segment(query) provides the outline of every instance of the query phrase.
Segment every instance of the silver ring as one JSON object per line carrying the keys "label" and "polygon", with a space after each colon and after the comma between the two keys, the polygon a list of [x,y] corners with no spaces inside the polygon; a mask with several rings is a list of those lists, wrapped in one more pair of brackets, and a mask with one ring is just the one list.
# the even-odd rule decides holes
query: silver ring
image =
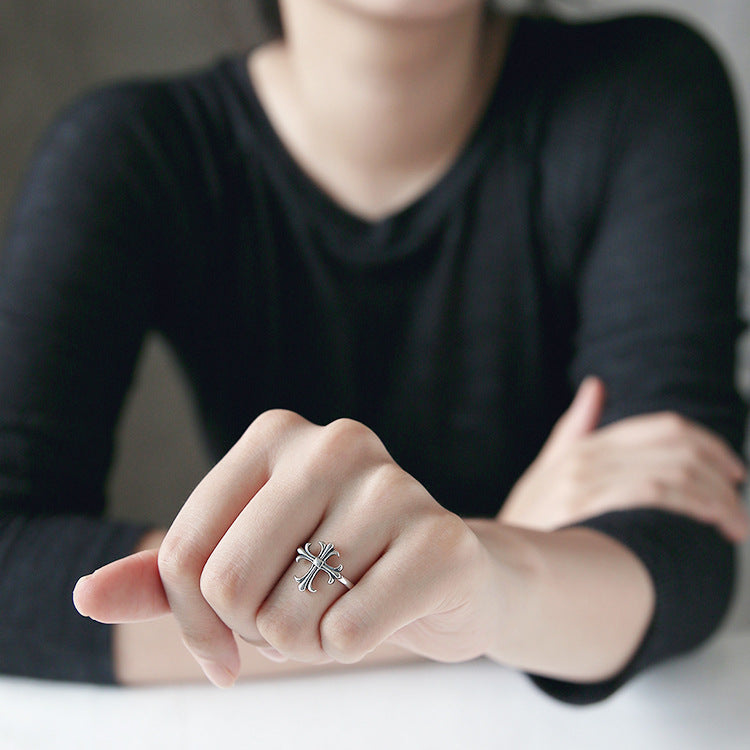
{"label": "silver ring", "polygon": [[322,571],[328,574],[328,585],[338,581],[350,589],[354,586],[352,582],[342,575],[343,565],[333,567],[327,563],[330,557],[339,555],[333,544],[319,541],[320,551],[317,556],[310,551],[310,542],[297,549],[297,556],[294,562],[306,561],[312,565],[303,577],[294,576],[294,580],[298,583],[298,588],[301,592],[308,591],[314,593],[317,591],[312,586],[315,576]]}

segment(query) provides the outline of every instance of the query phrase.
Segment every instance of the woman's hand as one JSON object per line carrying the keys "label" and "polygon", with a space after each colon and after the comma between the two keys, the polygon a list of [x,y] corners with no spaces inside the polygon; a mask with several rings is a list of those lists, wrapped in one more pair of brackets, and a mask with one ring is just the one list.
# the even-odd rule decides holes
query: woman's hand
{"label": "woman's hand", "polygon": [[[468,525],[438,504],[417,481],[397,466],[375,434],[357,422],[343,419],[322,428],[290,412],[274,411],[261,415],[190,496],[168,532],[158,552],[142,552],[114,563],[79,582],[74,594],[80,612],[107,623],[142,620],[173,612],[188,648],[213,683],[231,685],[241,668],[235,635],[273,654],[309,663],[356,662],[386,640],[416,653],[444,661],[471,659],[485,652],[500,619],[490,556]],[[341,557],[328,560],[355,584],[350,590],[321,573],[313,581],[317,592],[300,591],[294,577],[303,577],[310,564],[295,563],[296,549],[308,542],[315,553],[319,540],[334,543]]]}
{"label": "woman's hand", "polygon": [[539,530],[550,530],[610,511],[636,507],[654,507],[683,514],[714,526],[731,541],[742,541],[748,534],[748,519],[741,505],[738,486],[745,478],[745,469],[741,461],[724,441],[706,429],[673,413],[660,413],[629,418],[597,430],[605,398],[604,385],[593,376],[584,381],[568,411],[561,417],[538,457],[513,488],[498,517],[504,523]]}

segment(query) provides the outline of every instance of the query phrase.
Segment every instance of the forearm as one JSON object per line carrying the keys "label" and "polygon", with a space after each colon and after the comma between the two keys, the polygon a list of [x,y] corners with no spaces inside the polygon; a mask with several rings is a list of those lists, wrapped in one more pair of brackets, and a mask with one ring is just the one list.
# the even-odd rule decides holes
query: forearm
{"label": "forearm", "polygon": [[0,621],[0,673],[41,679],[56,679],[103,683],[112,682],[110,635],[106,626],[81,618],[72,606],[70,592],[79,576],[129,552],[143,532],[142,527],[75,515],[29,516],[4,510],[0,515],[0,610],[4,614]]}
{"label": "forearm", "polygon": [[637,557],[620,543],[599,532],[582,527],[546,533],[514,528],[491,520],[476,520],[468,522],[489,551],[493,560],[497,598],[503,602],[503,617],[487,655],[498,662],[532,673],[578,682],[599,682],[617,674],[633,656],[648,629],[655,608],[655,592],[649,573]]}

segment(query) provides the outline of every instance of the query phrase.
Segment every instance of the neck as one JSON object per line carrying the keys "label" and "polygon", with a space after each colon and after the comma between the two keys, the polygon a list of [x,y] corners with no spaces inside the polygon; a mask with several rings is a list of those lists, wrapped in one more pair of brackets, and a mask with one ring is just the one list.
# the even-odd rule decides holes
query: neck
{"label": "neck", "polygon": [[[285,105],[282,98],[275,124],[295,155],[314,177],[351,208],[372,217],[389,212],[408,199],[447,167],[465,142],[486,103],[504,55],[510,23],[498,17],[487,19],[482,2],[470,3],[450,13],[432,12],[428,18],[391,17],[384,13],[368,12],[329,0],[281,0],[285,37],[277,51],[283,72],[282,89],[288,92]],[[275,98],[267,87],[268,99]]]}

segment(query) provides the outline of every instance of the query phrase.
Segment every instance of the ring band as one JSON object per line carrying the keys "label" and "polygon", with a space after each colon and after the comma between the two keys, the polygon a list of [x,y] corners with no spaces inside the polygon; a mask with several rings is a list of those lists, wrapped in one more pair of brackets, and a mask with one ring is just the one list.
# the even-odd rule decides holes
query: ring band
{"label": "ring band", "polygon": [[319,541],[320,551],[316,556],[310,549],[310,542],[297,549],[297,555],[295,562],[305,561],[311,564],[309,570],[301,577],[293,576],[301,592],[308,591],[314,593],[318,590],[313,588],[313,581],[318,573],[323,572],[328,575],[328,585],[338,581],[351,590],[354,584],[341,574],[344,565],[333,567],[326,562],[333,556],[340,556],[333,544]]}

